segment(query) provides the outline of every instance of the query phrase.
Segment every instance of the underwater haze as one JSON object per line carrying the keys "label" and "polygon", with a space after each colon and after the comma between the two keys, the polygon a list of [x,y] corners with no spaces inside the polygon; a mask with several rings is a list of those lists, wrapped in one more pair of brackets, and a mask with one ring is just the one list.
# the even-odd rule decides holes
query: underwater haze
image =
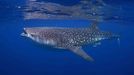
{"label": "underwater haze", "polygon": [[[0,0],[0,75],[134,75],[134,4],[134,0],[103,0],[105,1],[99,0]],[[120,36],[119,39],[113,39],[101,41],[99,44],[101,45],[93,46],[97,44],[83,46],[83,50],[92,57],[95,61],[87,61],[82,58],[71,52],[66,50],[53,48],[48,46],[41,45],[33,41],[28,38],[22,37],[21,34],[23,32],[23,28],[28,27],[57,27],[80,28],[88,28],[93,21],[97,21],[99,29],[103,31],[109,31]]]}

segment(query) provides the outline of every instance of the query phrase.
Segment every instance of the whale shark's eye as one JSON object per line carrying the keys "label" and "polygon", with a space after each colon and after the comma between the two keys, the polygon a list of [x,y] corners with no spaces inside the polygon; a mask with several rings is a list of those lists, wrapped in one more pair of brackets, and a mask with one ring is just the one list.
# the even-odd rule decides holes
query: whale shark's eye
{"label": "whale shark's eye", "polygon": [[35,35],[33,34],[29,34],[33,37],[35,37]]}
{"label": "whale shark's eye", "polygon": [[24,30],[23,33],[26,34],[28,33]]}

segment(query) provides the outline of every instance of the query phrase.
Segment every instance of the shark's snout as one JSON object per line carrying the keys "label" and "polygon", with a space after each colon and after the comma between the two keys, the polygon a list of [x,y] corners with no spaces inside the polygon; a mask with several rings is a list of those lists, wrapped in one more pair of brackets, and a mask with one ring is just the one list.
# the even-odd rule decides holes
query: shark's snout
{"label": "shark's snout", "polygon": [[26,28],[24,28],[22,34],[21,32],[21,36],[27,36],[28,34],[26,30]]}

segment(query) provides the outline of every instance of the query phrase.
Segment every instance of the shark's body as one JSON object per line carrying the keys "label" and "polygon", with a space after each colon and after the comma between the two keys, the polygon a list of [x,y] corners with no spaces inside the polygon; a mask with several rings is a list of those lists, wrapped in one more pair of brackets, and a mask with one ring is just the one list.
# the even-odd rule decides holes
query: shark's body
{"label": "shark's body", "polygon": [[113,33],[108,32],[104,32],[99,30],[96,26],[97,25],[93,25],[89,28],[62,28],[46,27],[36,27],[28,28],[24,28],[25,33],[22,33],[22,35],[28,37],[37,42],[43,44],[52,46],[56,48],[63,49],[67,49],[82,57],[87,60],[93,60],[90,56],[85,53],[83,49],[82,51],[82,46],[88,44],[92,44],[98,42],[102,40],[111,38],[112,37],[116,37],[118,36],[111,34]]}

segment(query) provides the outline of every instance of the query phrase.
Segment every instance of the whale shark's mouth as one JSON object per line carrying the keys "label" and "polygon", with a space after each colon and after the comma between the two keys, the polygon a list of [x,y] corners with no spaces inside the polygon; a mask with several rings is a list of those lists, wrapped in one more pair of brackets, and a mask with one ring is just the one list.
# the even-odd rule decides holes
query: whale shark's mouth
{"label": "whale shark's mouth", "polygon": [[28,36],[28,33],[26,32],[26,28],[24,28],[22,34],[21,32],[21,36]]}

